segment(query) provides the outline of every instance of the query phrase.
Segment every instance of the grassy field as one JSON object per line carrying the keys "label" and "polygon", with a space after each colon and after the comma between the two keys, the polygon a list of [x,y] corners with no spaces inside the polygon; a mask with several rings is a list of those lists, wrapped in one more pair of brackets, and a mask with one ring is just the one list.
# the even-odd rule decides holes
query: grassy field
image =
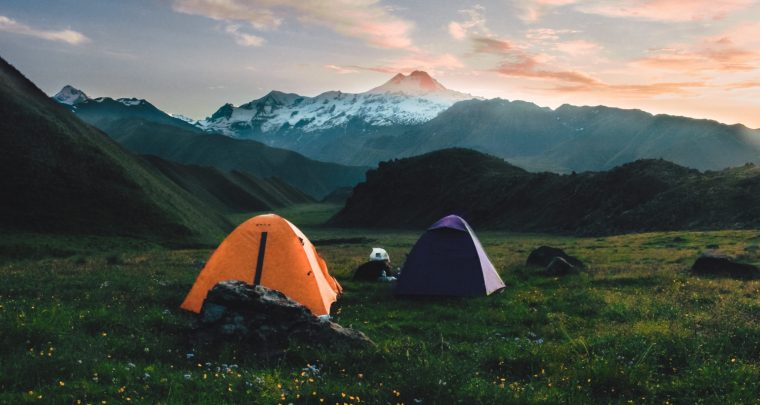
{"label": "grassy field", "polygon": [[[407,300],[394,298],[388,285],[350,282],[351,270],[364,261],[372,246],[384,246],[398,265],[419,235],[415,232],[324,229],[316,226],[331,210],[313,205],[288,212],[314,242],[358,237],[361,243],[325,243],[318,248],[346,290],[332,311],[339,324],[362,330],[378,344],[373,351],[341,353],[296,347],[281,358],[260,358],[241,345],[223,344],[217,347],[194,347],[189,340],[193,316],[177,308],[211,250],[169,250],[153,247],[45,258],[3,260],[0,271],[0,403],[315,403],[710,403],[760,403],[760,281],[691,277],[686,270],[701,251],[719,249],[760,265],[760,231],[678,232],[587,238],[483,232],[478,235],[509,288],[500,294],[472,299]],[[561,278],[545,278],[523,264],[530,250],[542,243],[560,247],[589,264],[583,274]]]}

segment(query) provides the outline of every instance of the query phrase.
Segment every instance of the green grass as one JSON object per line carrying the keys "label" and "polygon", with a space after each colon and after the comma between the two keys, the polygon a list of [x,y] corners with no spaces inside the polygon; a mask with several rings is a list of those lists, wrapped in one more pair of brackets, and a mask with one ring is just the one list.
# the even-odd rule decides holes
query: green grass
{"label": "green grass", "polygon": [[[351,270],[364,261],[372,245],[386,247],[397,265],[419,235],[414,232],[339,230],[308,226],[314,211],[294,220],[313,240],[364,237],[374,241],[364,244],[333,244],[319,249],[346,290],[332,311],[340,324],[362,330],[377,343],[377,350],[344,353],[295,347],[280,358],[260,358],[241,346],[195,347],[189,340],[193,316],[177,308],[211,250],[131,250],[116,254],[4,261],[0,268],[0,403],[107,403],[131,401],[145,403],[319,403],[416,403],[560,403],[759,403],[760,380],[760,281],[692,277],[686,271],[697,255],[711,245],[760,265],[760,252],[743,248],[758,244],[758,231],[684,232],[655,233],[599,238],[579,238],[487,232],[478,235],[509,288],[501,294],[471,299],[408,300],[395,298],[386,284],[361,284],[350,281]],[[523,265],[530,250],[541,243],[560,247],[585,261],[589,267],[580,275],[558,278],[542,277]],[[309,364],[318,366],[318,373],[306,369]]]}

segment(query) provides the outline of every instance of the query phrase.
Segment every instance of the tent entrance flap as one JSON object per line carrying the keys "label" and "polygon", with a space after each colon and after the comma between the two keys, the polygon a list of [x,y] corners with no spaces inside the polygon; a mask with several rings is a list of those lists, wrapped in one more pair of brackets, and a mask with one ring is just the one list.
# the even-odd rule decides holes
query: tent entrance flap
{"label": "tent entrance flap", "polygon": [[257,260],[253,285],[259,285],[261,282],[262,271],[263,269],[264,255],[266,247],[267,235],[269,234],[266,232],[262,232],[261,235]]}

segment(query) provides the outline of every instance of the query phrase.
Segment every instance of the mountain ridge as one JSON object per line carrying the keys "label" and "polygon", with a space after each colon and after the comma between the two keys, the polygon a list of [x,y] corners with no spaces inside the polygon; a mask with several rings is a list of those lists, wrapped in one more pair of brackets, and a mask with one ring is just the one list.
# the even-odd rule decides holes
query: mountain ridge
{"label": "mountain ridge", "polygon": [[424,226],[445,215],[454,213],[460,215],[479,228],[529,232],[544,232],[589,235],[598,235],[669,230],[750,229],[760,226],[760,166],[750,164],[725,170],[702,172],[659,159],[637,160],[606,171],[573,174],[531,173],[512,165],[497,157],[466,149],[456,148],[437,151],[414,157],[385,162],[367,173],[366,180],[355,187],[344,208],[329,221],[334,226],[400,228]]}

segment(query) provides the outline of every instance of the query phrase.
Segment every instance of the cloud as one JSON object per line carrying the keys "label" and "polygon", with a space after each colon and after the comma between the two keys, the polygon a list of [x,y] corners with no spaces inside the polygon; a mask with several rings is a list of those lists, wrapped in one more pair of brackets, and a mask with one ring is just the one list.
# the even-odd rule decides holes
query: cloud
{"label": "cloud", "polygon": [[546,13],[555,8],[565,6],[572,6],[576,11],[588,14],[592,14],[615,18],[622,18],[668,22],[683,22],[720,20],[725,18],[729,15],[753,5],[753,0],[624,0],[612,2],[605,0],[528,0],[520,6],[521,10],[520,19],[527,23],[534,23],[540,20]]}
{"label": "cloud", "polygon": [[743,82],[738,82],[729,84],[725,86],[724,87],[729,90],[738,90],[745,89],[756,88],[760,87],[760,81],[741,81]]}
{"label": "cloud", "polygon": [[487,36],[491,34],[486,25],[485,12],[485,8],[479,4],[469,9],[463,9],[458,12],[466,17],[463,21],[451,21],[448,26],[449,33],[455,40],[463,40],[467,37],[472,35],[483,36]]}
{"label": "cloud", "polygon": [[531,29],[526,32],[526,38],[532,41],[541,42],[551,41],[555,41],[559,40],[560,36],[566,34],[572,34],[582,32],[577,30],[563,29],[539,28]]}
{"label": "cloud", "polygon": [[258,47],[263,45],[265,41],[262,37],[257,36],[245,33],[240,31],[240,26],[232,24],[225,26],[224,31],[232,36],[237,44],[242,46],[251,47]]}
{"label": "cloud", "polygon": [[326,67],[324,68],[330,69],[338,73],[339,74],[348,74],[357,73],[358,71],[357,69],[353,68],[340,66],[332,64],[327,64],[323,66]]}
{"label": "cloud", "polygon": [[247,22],[255,29],[264,31],[278,28],[282,23],[282,18],[277,15],[285,9],[294,11],[299,22],[327,27],[342,35],[362,40],[374,47],[405,49],[413,48],[409,34],[413,27],[412,23],[393,15],[388,8],[381,6],[378,0],[314,0],[310,1],[292,0],[174,0],[173,7],[175,11],[188,14],[204,16],[212,19],[229,22]]}
{"label": "cloud", "polygon": [[633,65],[664,70],[672,70],[682,72],[687,72],[726,71],[724,72],[754,70],[760,68],[760,52],[752,41],[757,41],[755,34],[760,34],[760,23],[756,28],[749,26],[737,27],[720,35],[702,38],[695,45],[675,45],[665,48],[650,50],[650,56],[634,61]]}
{"label": "cloud", "polygon": [[560,52],[570,55],[579,56],[584,56],[596,54],[604,48],[597,43],[585,40],[571,40],[573,41],[557,42],[553,47]]}
{"label": "cloud", "polygon": [[418,51],[410,55],[390,60],[380,64],[371,66],[361,65],[338,66],[332,65],[326,65],[325,67],[338,71],[338,69],[353,70],[360,70],[391,74],[402,73],[409,73],[416,70],[421,70],[426,71],[434,75],[440,74],[446,71],[450,71],[463,68],[464,64],[454,55],[447,53],[439,55],[431,55],[424,52]]}
{"label": "cloud", "polygon": [[527,0],[520,6],[521,10],[519,17],[523,22],[530,23],[534,23],[540,20],[543,15],[549,10],[553,8],[570,5],[575,3],[579,0]]}
{"label": "cloud", "polygon": [[[507,77],[541,80],[547,86],[543,89],[549,92],[564,93],[582,92],[593,93],[612,93],[619,96],[636,97],[647,97],[664,94],[681,94],[688,93],[688,89],[707,86],[704,82],[661,82],[642,84],[628,84],[608,83],[588,73],[572,69],[558,68],[549,63],[554,59],[549,55],[531,52],[518,45],[503,39],[479,37],[470,38],[474,54],[489,54],[499,58],[497,65],[492,71]],[[567,51],[596,52],[598,45],[584,41],[574,41],[567,43],[558,43],[560,47],[565,46]]]}
{"label": "cloud", "polygon": [[473,46],[473,52],[480,54],[506,54],[517,51],[515,46],[512,42],[505,40],[488,37],[473,37],[470,39]]}
{"label": "cloud", "polygon": [[626,0],[617,2],[599,1],[588,1],[576,8],[581,12],[611,17],[639,19],[666,22],[681,22],[718,20],[725,19],[728,15],[753,5],[753,0],[688,0]]}
{"label": "cloud", "polygon": [[90,42],[90,39],[81,33],[69,29],[63,30],[46,30],[34,28],[16,21],[6,16],[0,15],[0,31],[10,32],[16,34],[30,36],[52,41],[64,42],[73,45],[78,45]]}

